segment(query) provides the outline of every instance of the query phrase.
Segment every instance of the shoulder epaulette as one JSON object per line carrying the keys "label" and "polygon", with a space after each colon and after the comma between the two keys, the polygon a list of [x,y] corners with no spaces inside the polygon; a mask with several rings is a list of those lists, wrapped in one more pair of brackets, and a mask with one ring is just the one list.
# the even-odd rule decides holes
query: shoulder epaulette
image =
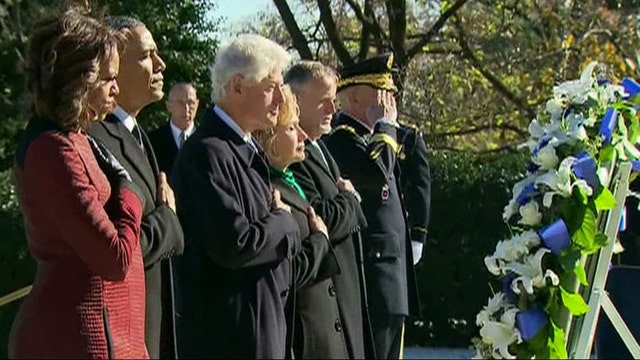
{"label": "shoulder epaulette", "polygon": [[357,135],[357,133],[354,127],[353,127],[349,125],[343,124],[335,127],[334,127],[330,133],[331,134],[332,134],[338,131],[344,130],[356,135]]}

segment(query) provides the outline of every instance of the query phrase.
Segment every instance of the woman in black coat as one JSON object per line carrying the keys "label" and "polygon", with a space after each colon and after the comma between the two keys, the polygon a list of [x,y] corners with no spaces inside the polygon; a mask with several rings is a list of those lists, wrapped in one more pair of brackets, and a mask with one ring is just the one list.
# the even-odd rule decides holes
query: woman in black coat
{"label": "woman in black coat", "polygon": [[[293,333],[293,349],[295,358],[306,359],[314,358],[341,359],[348,358],[345,336],[340,319],[338,305],[333,281],[326,277],[340,272],[334,257],[328,256],[321,260],[318,279],[323,279],[310,282],[300,277],[296,278],[298,289],[295,301],[295,330],[290,329]],[[298,124],[298,108],[294,97],[287,86],[283,90],[285,102],[281,109],[275,129],[254,134],[255,138],[264,149],[270,163],[270,181],[280,192],[282,201],[288,205],[293,216],[299,227],[303,245],[314,242],[314,238],[321,237],[328,238],[327,229],[322,219],[315,214],[304,193],[296,181],[291,171],[287,169],[290,164],[304,160],[305,140],[307,136]]]}

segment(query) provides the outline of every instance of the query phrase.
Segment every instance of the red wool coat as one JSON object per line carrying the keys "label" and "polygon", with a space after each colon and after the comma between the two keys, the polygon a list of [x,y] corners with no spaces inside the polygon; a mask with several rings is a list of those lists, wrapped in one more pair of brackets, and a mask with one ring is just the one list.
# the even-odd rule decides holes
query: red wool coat
{"label": "red wool coat", "polygon": [[30,252],[37,262],[38,268],[32,291],[23,304],[13,324],[9,345],[9,357],[14,358],[149,358],[144,341],[145,288],[143,264],[138,240],[142,210],[140,202],[133,192],[124,188],[118,193],[110,219],[104,209],[112,190],[106,177],[99,168],[85,135],[48,130],[34,134],[31,128],[31,139],[22,144],[23,153],[16,166],[17,192],[24,219]]}

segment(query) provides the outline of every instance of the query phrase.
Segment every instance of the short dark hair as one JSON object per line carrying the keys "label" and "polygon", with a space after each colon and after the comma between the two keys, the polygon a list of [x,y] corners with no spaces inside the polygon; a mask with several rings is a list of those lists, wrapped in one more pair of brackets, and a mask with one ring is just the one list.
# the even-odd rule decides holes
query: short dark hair
{"label": "short dark hair", "polygon": [[88,8],[75,6],[53,12],[39,19],[35,24],[29,38],[24,64],[26,72],[26,88],[31,97],[33,112],[58,124],[63,130],[72,131],[86,128],[91,118],[87,104],[87,97],[97,82],[101,63],[110,57],[116,49],[116,39],[102,22],[88,16]]}

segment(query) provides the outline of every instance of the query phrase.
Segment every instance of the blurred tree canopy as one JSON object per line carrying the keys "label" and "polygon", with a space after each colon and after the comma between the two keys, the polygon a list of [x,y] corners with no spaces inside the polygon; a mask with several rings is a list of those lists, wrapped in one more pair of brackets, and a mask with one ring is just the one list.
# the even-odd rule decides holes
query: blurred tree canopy
{"label": "blurred tree canopy", "polygon": [[432,149],[469,150],[486,152],[512,149],[526,138],[528,123],[551,95],[554,83],[577,76],[588,61],[596,60],[605,64],[613,81],[629,76],[639,77],[638,28],[640,1],[632,0],[343,0],[272,0],[276,11],[261,13],[256,20],[246,24],[242,31],[257,32],[276,40],[298,53],[302,59],[316,59],[337,67],[352,63],[381,52],[394,51],[400,72],[396,79],[402,86],[402,119],[420,125]]}
{"label": "blurred tree canopy", "polygon": [[[167,69],[164,74],[165,80],[165,93],[176,82],[190,81],[195,84],[202,104],[208,103],[210,87],[208,73],[208,65],[213,58],[218,44],[215,34],[221,21],[212,15],[216,4],[209,0],[146,0],[142,1],[120,0],[95,0],[91,2],[96,9],[106,8],[108,15],[129,15],[138,18],[145,23],[154,36],[161,56],[167,64]],[[25,108],[24,83],[21,65],[29,33],[35,20],[46,11],[51,11],[61,1],[57,0],[0,0],[0,90],[0,171],[12,167],[14,150],[25,123],[24,112]],[[167,120],[168,116],[162,101],[147,107],[141,114],[141,121],[149,128]]]}

